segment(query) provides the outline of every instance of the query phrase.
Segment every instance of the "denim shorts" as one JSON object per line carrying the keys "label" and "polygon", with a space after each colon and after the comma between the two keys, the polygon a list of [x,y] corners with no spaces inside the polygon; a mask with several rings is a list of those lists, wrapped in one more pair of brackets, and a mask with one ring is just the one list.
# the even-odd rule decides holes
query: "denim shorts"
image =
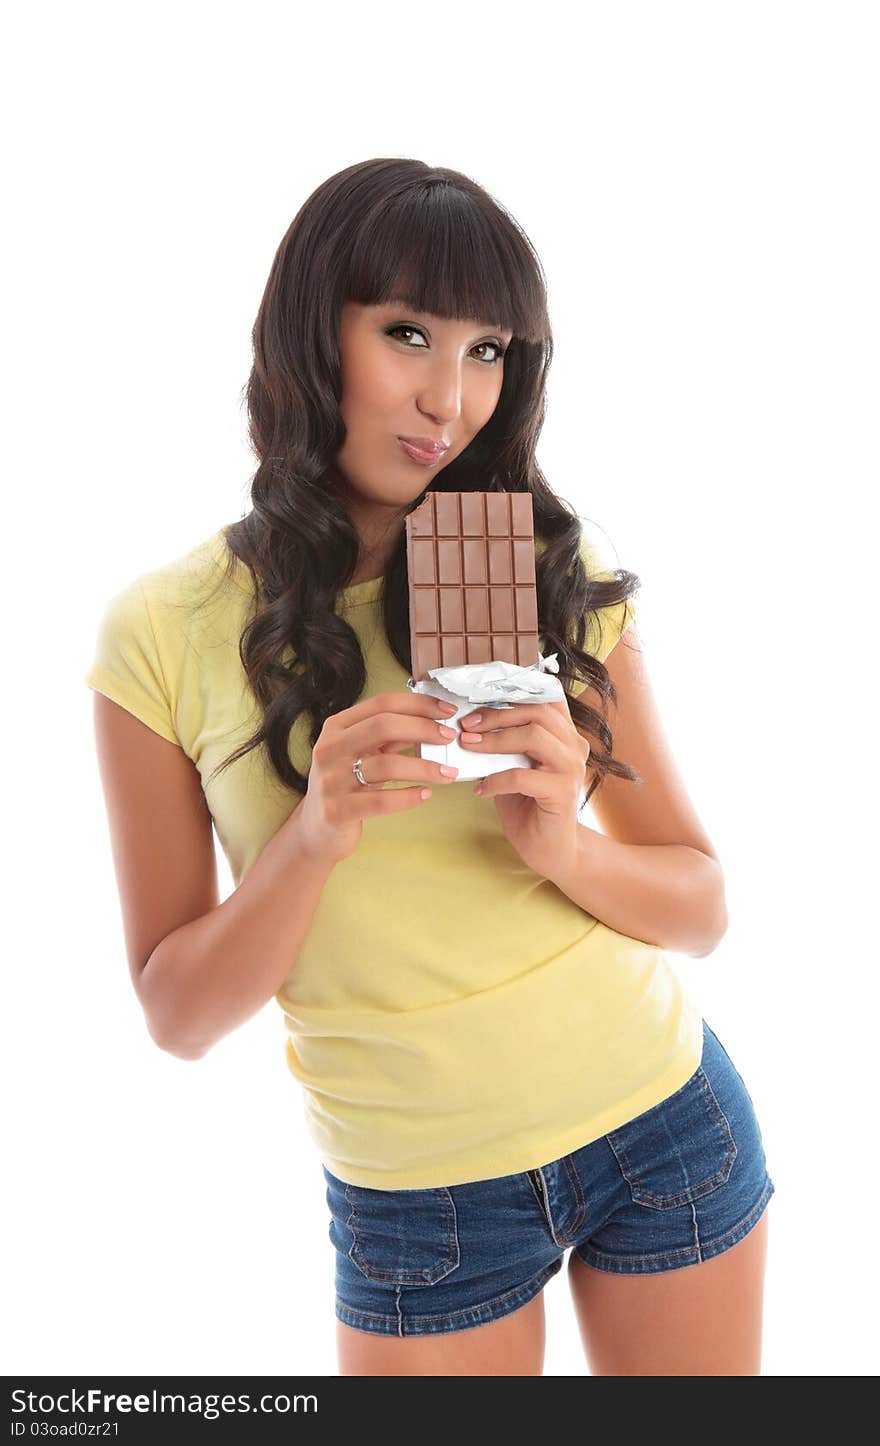
{"label": "denim shorts", "polygon": [[529,1302],[561,1268],[568,1246],[589,1266],[616,1273],[645,1274],[698,1264],[731,1248],[755,1226],[775,1189],[767,1170],[760,1129],[749,1092],[722,1044],[704,1020],[702,1061],[688,1081],[665,1100],[602,1137],[550,1163],[510,1175],[445,1187],[386,1191],[343,1183],[322,1165],[330,1214],[329,1235],[335,1250],[336,1317],[361,1331],[402,1336],[466,1330],[502,1317]]}

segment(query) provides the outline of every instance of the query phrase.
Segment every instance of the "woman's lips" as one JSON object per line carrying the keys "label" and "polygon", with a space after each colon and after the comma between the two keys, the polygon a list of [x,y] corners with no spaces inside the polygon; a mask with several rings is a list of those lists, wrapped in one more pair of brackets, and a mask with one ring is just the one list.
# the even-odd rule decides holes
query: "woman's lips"
{"label": "woman's lips", "polygon": [[440,461],[447,449],[442,452],[433,451],[427,452],[419,449],[400,437],[397,437],[399,444],[410,459],[422,465],[433,465]]}

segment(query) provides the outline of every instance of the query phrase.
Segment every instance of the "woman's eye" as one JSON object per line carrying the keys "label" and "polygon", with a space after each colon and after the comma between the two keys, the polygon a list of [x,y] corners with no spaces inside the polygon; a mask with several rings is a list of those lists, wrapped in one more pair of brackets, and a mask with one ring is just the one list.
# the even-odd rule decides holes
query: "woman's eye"
{"label": "woman's eye", "polygon": [[393,335],[397,332],[406,332],[413,335],[422,336],[422,333],[418,332],[414,327],[403,325],[399,325],[388,329],[387,335]]}
{"label": "woman's eye", "polygon": [[[494,348],[496,354],[487,363],[483,358],[479,359],[487,365],[494,365],[503,358],[505,351],[500,344],[494,341],[485,341],[477,344],[474,350],[481,348],[490,347]],[[424,338],[423,334],[416,327],[401,324],[387,329],[386,335],[392,336],[396,333],[404,332]]]}
{"label": "woman's eye", "polygon": [[505,354],[505,349],[500,346],[500,344],[493,341],[486,341],[477,345],[483,347],[491,347],[495,349],[496,354],[492,359],[491,364],[497,363]]}

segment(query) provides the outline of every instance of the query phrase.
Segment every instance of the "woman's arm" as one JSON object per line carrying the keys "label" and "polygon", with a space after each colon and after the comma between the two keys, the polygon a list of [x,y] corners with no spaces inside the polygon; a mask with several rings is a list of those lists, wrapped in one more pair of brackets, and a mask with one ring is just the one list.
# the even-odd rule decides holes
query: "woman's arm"
{"label": "woman's arm", "polygon": [[106,799],[130,973],[151,1036],[162,1049],[183,1059],[199,1059],[212,1045],[258,1012],[276,993],[295,964],[334,864],[313,856],[303,844],[298,806],[270,840],[252,868],[232,894],[219,903],[212,826],[197,770],[184,751],[116,703],[96,691],[94,709],[99,766]]}
{"label": "woman's arm", "polygon": [[[642,779],[637,783],[607,775],[589,801],[601,831],[579,825],[575,860],[566,877],[552,880],[574,902],[614,930],[673,951],[703,957],[714,949],[728,928],[722,867],[688,794],[668,741],[649,680],[636,624],[631,623],[604,662],[617,692],[617,707],[609,710],[615,757],[635,768]],[[598,709],[600,696],[590,689],[582,699]]]}
{"label": "woman's arm", "polygon": [[140,977],[139,992],[155,1040],[168,1051],[186,1059],[199,1059],[215,1043],[257,1013],[280,988],[293,967],[310,928],[322,891],[335,865],[311,857],[302,843],[298,807],[268,842],[255,864],[233,893],[207,913],[170,932],[153,951]]}
{"label": "woman's arm", "polygon": [[624,844],[589,827],[579,826],[576,864],[568,877],[551,880],[575,903],[613,930],[675,952],[702,958],[711,952],[726,932],[727,922],[723,877],[719,861],[685,844]]}

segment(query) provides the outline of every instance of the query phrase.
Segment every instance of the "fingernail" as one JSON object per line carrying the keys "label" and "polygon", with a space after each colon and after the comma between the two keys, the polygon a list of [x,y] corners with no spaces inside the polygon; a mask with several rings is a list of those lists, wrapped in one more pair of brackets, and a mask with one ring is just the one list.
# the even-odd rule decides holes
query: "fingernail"
{"label": "fingernail", "polygon": [[445,765],[440,765],[440,771],[443,776],[450,778],[456,777],[458,773],[458,769],[454,767]]}
{"label": "fingernail", "polygon": [[465,743],[477,743],[482,741],[482,735],[479,733],[466,732],[461,733],[461,740]]}
{"label": "fingernail", "polygon": [[446,716],[451,716],[457,712],[457,706],[443,701],[440,705],[440,711]]}
{"label": "fingernail", "polygon": [[482,715],[478,713],[462,720],[463,724],[469,728],[476,728],[482,720]]}

